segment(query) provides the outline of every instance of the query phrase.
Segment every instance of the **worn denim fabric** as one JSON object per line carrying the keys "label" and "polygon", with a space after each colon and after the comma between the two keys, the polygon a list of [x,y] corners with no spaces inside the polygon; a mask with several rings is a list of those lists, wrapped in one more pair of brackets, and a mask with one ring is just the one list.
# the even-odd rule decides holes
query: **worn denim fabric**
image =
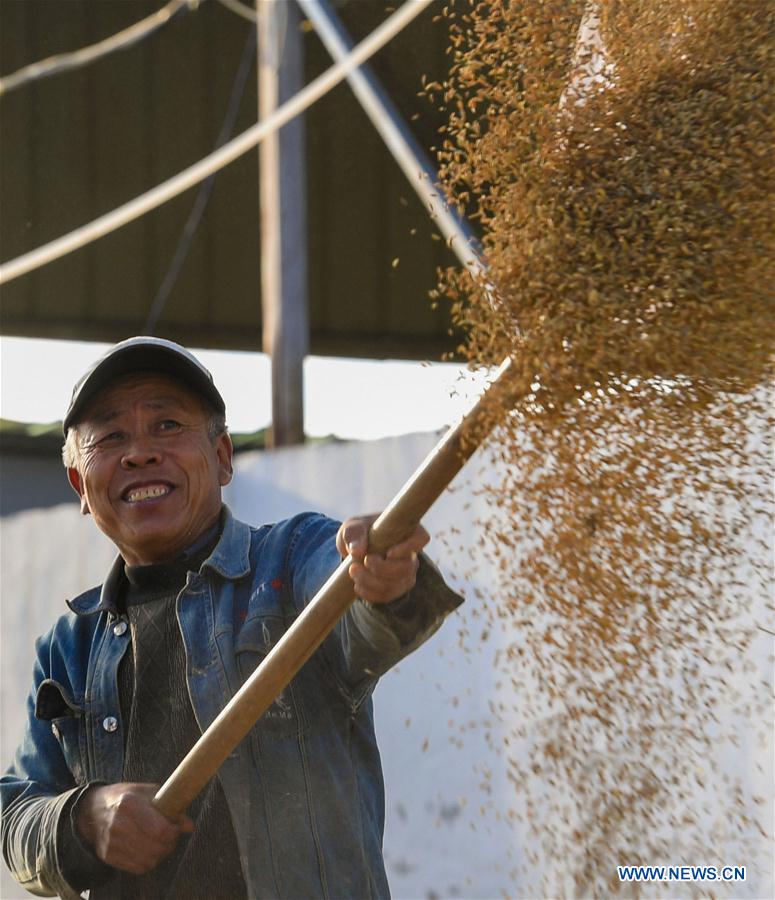
{"label": "worn denim fabric", "polygon": [[[423,559],[414,590],[388,606],[373,606],[357,601],[318,650],[223,765],[219,774],[235,829],[244,877],[251,898],[379,898],[390,895],[381,854],[385,792],[374,730],[371,694],[378,676],[430,636],[461,599],[446,586],[433,566]],[[117,559],[103,586],[79,596],[50,632],[38,640],[26,735],[2,783],[2,846],[10,870],[27,890],[40,895],[79,896],[65,878],[57,850],[56,830],[69,800],[91,783],[122,781],[124,735],[117,690],[117,668],[131,638],[114,600],[124,561]],[[339,524],[318,514],[305,513],[277,525],[253,528],[232,518],[226,509],[224,529],[217,547],[197,572],[190,572],[175,606],[187,653],[187,678],[195,715],[204,731],[339,563],[334,538]]]}

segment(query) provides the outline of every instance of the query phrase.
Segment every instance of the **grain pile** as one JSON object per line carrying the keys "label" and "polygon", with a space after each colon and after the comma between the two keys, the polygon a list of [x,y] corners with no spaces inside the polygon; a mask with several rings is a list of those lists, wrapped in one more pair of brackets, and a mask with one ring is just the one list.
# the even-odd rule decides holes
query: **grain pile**
{"label": "grain pile", "polygon": [[[512,814],[525,819],[534,836],[530,851],[557,869],[552,885],[534,889],[600,897],[620,891],[615,865],[750,860],[750,836],[763,826],[750,814],[757,801],[740,781],[718,785],[711,749],[740,729],[770,731],[771,688],[746,671],[746,656],[769,604],[768,571],[751,559],[767,559],[764,521],[769,513],[768,385],[772,373],[773,195],[772,64],[775,6],[755,0],[621,0],[593,3],[567,0],[455,3],[442,14],[452,21],[452,69],[447,83],[426,85],[425,91],[449,116],[439,154],[443,187],[481,229],[487,274],[477,281],[464,271],[445,272],[436,299],[451,298],[456,320],[469,337],[461,349],[474,366],[513,356],[519,401],[512,411],[499,410],[494,453],[507,473],[493,488],[484,545],[503,577],[488,616],[508,619],[515,640],[502,655],[503,692],[493,711],[508,720],[510,703],[533,720],[513,734],[513,748],[530,735],[529,758],[499,744],[492,750],[506,756],[515,793]],[[718,714],[742,683],[735,722]],[[664,896],[665,886],[642,886],[642,892]]]}

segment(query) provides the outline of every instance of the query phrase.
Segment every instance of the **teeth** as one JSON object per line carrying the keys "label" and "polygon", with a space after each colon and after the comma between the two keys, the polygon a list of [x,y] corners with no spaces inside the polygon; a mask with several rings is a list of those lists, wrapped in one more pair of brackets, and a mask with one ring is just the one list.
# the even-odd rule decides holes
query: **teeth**
{"label": "teeth", "polygon": [[169,493],[169,488],[165,486],[158,485],[135,489],[129,492],[126,499],[130,503],[163,496]]}

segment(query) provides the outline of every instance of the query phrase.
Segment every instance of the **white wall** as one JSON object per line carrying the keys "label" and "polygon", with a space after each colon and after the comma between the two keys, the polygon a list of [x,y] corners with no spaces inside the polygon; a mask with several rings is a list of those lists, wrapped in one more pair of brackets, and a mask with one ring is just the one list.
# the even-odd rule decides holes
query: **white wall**
{"label": "white wall", "polygon": [[[487,641],[466,640],[464,653],[459,640],[464,629],[476,637],[482,630],[474,588],[487,593],[493,575],[479,559],[479,570],[463,588],[468,601],[423,648],[383,678],[374,698],[387,787],[386,861],[395,898],[533,896],[537,873],[524,857],[527,836],[507,818],[516,798],[507,779],[504,757],[498,752],[519,713],[505,724],[493,720],[489,703],[504,687],[496,688],[495,654],[516,639],[506,626]],[[100,581],[112,557],[112,549],[91,523],[70,506],[24,513],[3,520],[0,541],[2,572],[0,603],[2,638],[0,763],[7,765],[20,733],[35,636],[47,628],[68,597]],[[236,516],[254,523],[273,521],[303,509],[315,509],[339,518],[381,509],[436,442],[436,436],[423,434],[372,442],[334,443],[240,456],[226,498]],[[488,477],[487,460],[474,458],[453,491],[442,498],[425,520],[436,540],[428,549],[453,584],[471,567],[459,544],[475,548],[480,529],[474,520],[487,515],[467,478],[478,484]],[[758,792],[769,798],[772,792],[772,744],[756,747],[742,722],[740,751],[731,757],[726,747],[719,754],[719,766],[732,774],[744,772]],[[761,897],[772,896],[772,868],[729,893],[717,890],[719,896]],[[749,865],[770,857],[770,844],[762,838],[752,847],[750,860],[728,859],[720,862]],[[757,650],[763,677],[772,682],[770,648],[765,639]],[[24,897],[3,869],[0,898]],[[460,535],[447,543],[438,536],[459,528]],[[525,865],[529,876],[508,873]],[[519,710],[521,697],[509,698]],[[676,889],[670,896],[689,895]],[[562,860],[552,864],[562,872]]]}
{"label": "white wall", "polygon": [[[0,524],[0,730],[0,769],[5,770],[23,733],[34,654],[34,639],[50,628],[58,615],[66,611],[65,602],[87,588],[100,583],[115,553],[114,549],[89,520],[79,514],[77,504],[67,504],[46,510],[36,509],[3,518]],[[7,900],[32,896],[13,883],[3,861],[0,873],[0,899]]]}

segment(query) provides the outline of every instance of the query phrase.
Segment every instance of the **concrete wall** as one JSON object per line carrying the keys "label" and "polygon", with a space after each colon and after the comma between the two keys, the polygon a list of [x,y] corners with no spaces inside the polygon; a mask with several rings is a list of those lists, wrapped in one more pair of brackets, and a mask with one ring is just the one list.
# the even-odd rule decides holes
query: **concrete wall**
{"label": "concrete wall", "polygon": [[[484,458],[469,464],[455,490],[445,495],[426,519],[435,540],[429,550],[449,579],[463,590],[468,600],[431,641],[385,676],[376,690],[377,723],[387,787],[386,861],[395,898],[492,898],[506,896],[537,897],[535,886],[544,865],[561,873],[550,896],[570,894],[562,882],[563,860],[536,862],[527,858],[528,837],[521,824],[512,820],[508,811],[520,802],[510,784],[502,747],[520,718],[522,705],[535,707],[536,697],[506,696],[513,711],[504,721],[493,718],[490,701],[504,696],[504,685],[497,685],[496,654],[517,638],[507,623],[486,642],[475,639],[482,629],[477,589],[487,596],[496,577],[473,552],[479,570],[466,582],[463,577],[473,561],[457,549],[461,542],[475,551],[482,526],[475,524],[477,517],[490,518],[476,495],[476,486],[488,477],[488,462]],[[34,640],[64,608],[63,599],[101,581],[114,552],[108,543],[72,504],[49,510],[33,510],[3,519],[1,535],[2,573],[0,604],[2,637],[0,762],[6,766],[21,732]],[[236,516],[254,523],[272,521],[304,509],[316,509],[339,518],[382,508],[435,442],[437,436],[425,434],[372,442],[335,444],[242,455],[237,459],[235,480],[225,495]],[[717,760],[720,774],[744,774],[753,793],[761,794],[772,810],[772,742],[756,746],[750,724],[741,719],[739,748],[720,747]],[[752,832],[749,859],[680,860],[697,863],[761,864],[762,869],[730,893],[716,887],[716,896],[763,897],[773,894],[770,842]],[[754,659],[764,680],[772,684],[771,642],[763,632]],[[0,896],[5,900],[25,896],[3,869]],[[730,708],[718,710],[719,717],[739,716],[730,693]],[[689,885],[676,887],[668,896],[691,896]],[[645,889],[645,896],[668,895]],[[709,820],[718,814],[711,801]],[[451,540],[453,526],[461,535]]]}
{"label": "concrete wall", "polygon": [[61,504],[76,504],[78,498],[67,481],[62,462],[57,456],[20,453],[3,453],[0,457],[0,518],[28,509],[47,508]]}
{"label": "concrete wall", "polygon": [[[500,867],[517,848],[509,831],[495,834],[471,828],[481,821],[479,794],[480,768],[488,753],[483,728],[472,734],[463,747],[453,744],[447,724],[461,700],[467,704],[465,716],[473,721],[487,718],[494,671],[490,648],[477,660],[468,653],[462,665],[457,645],[466,614],[455,613],[433,640],[382,680],[375,697],[380,741],[388,791],[386,855],[393,891],[397,897],[456,896],[497,896],[508,887]],[[71,503],[48,510],[32,510],[4,518],[2,530],[2,732],[0,752],[3,767],[9,762],[23,728],[34,637],[46,630],[64,606],[63,600],[100,581],[114,554],[111,545]],[[235,480],[225,496],[235,515],[252,522],[273,521],[304,509],[316,509],[339,518],[358,512],[379,511],[436,441],[436,435],[414,435],[370,443],[342,443],[239,456]],[[450,520],[465,528],[459,495],[452,494],[444,499],[427,519],[431,531],[441,531]],[[454,567],[439,542],[429,550],[454,582]],[[9,880],[4,867],[0,896],[5,899],[28,896]],[[506,785],[496,782],[495,789],[505,796]]]}

